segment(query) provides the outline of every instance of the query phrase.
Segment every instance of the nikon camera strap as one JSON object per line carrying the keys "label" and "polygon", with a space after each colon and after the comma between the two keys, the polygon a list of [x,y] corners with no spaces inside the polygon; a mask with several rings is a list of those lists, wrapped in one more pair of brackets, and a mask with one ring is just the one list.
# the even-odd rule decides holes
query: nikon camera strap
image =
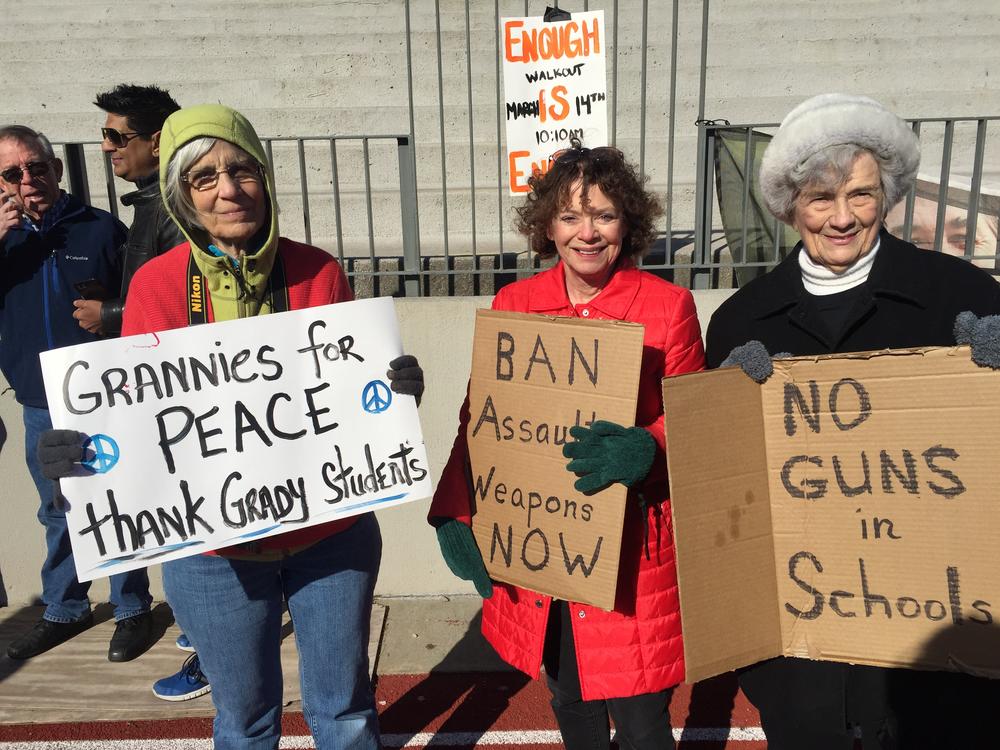
{"label": "nikon camera strap", "polygon": [[[189,325],[196,325],[208,322],[208,304],[209,298],[207,286],[205,280],[196,263],[193,251],[189,257],[189,263],[187,283],[187,292]],[[289,301],[282,257],[277,253],[268,281],[263,300],[268,302],[272,313],[289,311]]]}

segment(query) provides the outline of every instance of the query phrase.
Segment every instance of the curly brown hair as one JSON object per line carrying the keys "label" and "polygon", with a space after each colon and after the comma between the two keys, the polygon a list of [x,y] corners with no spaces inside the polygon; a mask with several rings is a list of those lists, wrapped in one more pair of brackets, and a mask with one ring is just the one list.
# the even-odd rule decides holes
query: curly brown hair
{"label": "curly brown hair", "polygon": [[635,259],[647,253],[656,235],[654,222],[664,211],[657,197],[645,189],[646,179],[640,176],[634,166],[626,161],[621,151],[611,147],[587,148],[574,141],[572,147],[560,153],[555,159],[546,173],[534,173],[527,181],[532,190],[524,204],[516,208],[518,214],[517,229],[529,239],[531,249],[542,258],[553,257],[557,252],[555,244],[547,235],[550,226],[557,213],[570,205],[573,188],[578,182],[582,183],[581,203],[586,207],[590,188],[596,185],[621,213],[627,230],[622,250],[622,258]]}

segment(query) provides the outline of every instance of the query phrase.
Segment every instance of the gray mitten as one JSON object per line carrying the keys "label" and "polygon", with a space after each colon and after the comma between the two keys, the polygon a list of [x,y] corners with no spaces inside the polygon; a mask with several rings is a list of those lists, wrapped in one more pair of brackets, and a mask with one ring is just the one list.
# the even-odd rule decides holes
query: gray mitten
{"label": "gray mitten", "polygon": [[58,480],[72,474],[83,457],[83,443],[87,440],[87,436],[74,430],[66,430],[50,429],[42,432],[37,445],[37,455],[41,468],[42,473],[47,479]]}
{"label": "gray mitten", "polygon": [[391,361],[387,373],[391,388],[394,392],[414,396],[417,406],[419,406],[424,388],[424,375],[416,357],[404,354]]}
{"label": "gray mitten", "polygon": [[[773,367],[772,358],[768,353],[766,348],[760,341],[752,340],[744,344],[733,348],[726,358],[721,362],[720,367],[739,367],[749,377],[756,382],[762,384],[773,374]],[[792,355],[786,352],[775,354],[773,358],[780,358]]]}
{"label": "gray mitten", "polygon": [[954,325],[954,334],[957,343],[970,345],[971,351],[971,359],[979,366],[994,369],[1000,369],[1000,315],[991,315],[980,318],[970,311],[958,313]]}

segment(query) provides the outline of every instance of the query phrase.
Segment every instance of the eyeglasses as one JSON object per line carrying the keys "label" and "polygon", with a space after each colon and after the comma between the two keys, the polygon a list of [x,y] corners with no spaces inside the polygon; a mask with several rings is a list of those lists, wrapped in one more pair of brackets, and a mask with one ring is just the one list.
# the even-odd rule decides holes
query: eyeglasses
{"label": "eyeglasses", "polygon": [[227,174],[231,180],[238,183],[259,182],[262,178],[262,171],[259,164],[232,164],[217,170],[206,169],[182,174],[182,180],[198,191],[204,191],[214,188],[218,183],[219,175],[223,173]]}
{"label": "eyeglasses", "polygon": [[607,146],[601,147],[589,148],[580,146],[561,150],[554,153],[549,157],[552,162],[567,165],[575,163],[584,159],[589,159],[595,162],[612,159],[621,161],[624,157],[622,152],[616,148]]}
{"label": "eyeglasses", "polygon": [[0,177],[6,182],[12,184],[16,184],[22,181],[25,171],[33,178],[40,178],[48,175],[50,167],[51,160],[46,160],[27,163],[23,168],[16,166],[7,169],[0,172]]}
{"label": "eyeglasses", "polygon": [[122,148],[128,145],[131,140],[137,137],[150,135],[146,133],[130,132],[124,133],[113,128],[101,128],[102,139],[106,140],[116,148]]}

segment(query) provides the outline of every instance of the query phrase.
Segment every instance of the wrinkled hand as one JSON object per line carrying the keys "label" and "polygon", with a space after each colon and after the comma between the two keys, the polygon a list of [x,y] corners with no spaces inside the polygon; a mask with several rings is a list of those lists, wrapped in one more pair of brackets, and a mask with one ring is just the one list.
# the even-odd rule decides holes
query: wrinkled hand
{"label": "wrinkled hand", "polygon": [[775,354],[773,358],[768,354],[766,347],[760,341],[752,340],[744,344],[733,348],[724,360],[720,363],[720,367],[739,367],[746,375],[759,384],[763,384],[773,373],[773,360],[791,356],[787,351]]}
{"label": "wrinkled hand", "polygon": [[574,485],[579,492],[590,494],[618,482],[630,487],[641,481],[647,476],[655,456],[657,445],[651,434],[641,427],[626,427],[607,421],[595,421],[590,428],[575,426],[570,429],[570,434],[575,440],[563,445],[563,456],[571,459],[566,468],[579,476]]}
{"label": "wrinkled hand", "polygon": [[493,586],[486,570],[481,553],[477,545],[471,528],[456,519],[449,519],[436,528],[438,541],[444,560],[454,575],[463,580],[471,581],[482,598],[487,599],[493,595]]}
{"label": "wrinkled hand", "polygon": [[414,396],[418,407],[424,390],[424,382],[423,371],[415,356],[403,354],[390,362],[387,376],[390,381],[390,386],[393,391],[401,394]]}
{"label": "wrinkled hand", "polygon": [[54,481],[73,474],[76,464],[83,458],[83,445],[88,436],[74,430],[62,430],[50,429],[42,432],[37,445],[37,454],[43,476]]}
{"label": "wrinkled hand", "polygon": [[75,309],[73,316],[79,323],[80,327],[91,333],[98,334],[103,333],[103,326],[101,314],[102,301],[96,300],[86,300],[80,299],[73,302]]}
{"label": "wrinkled hand", "polygon": [[21,213],[16,201],[10,199],[6,194],[0,193],[0,242],[2,242],[8,231],[20,225],[21,221]]}
{"label": "wrinkled hand", "polygon": [[957,343],[970,345],[971,351],[971,358],[977,365],[994,369],[1000,369],[1000,315],[991,315],[980,318],[970,311],[958,313],[954,325],[954,333]]}

